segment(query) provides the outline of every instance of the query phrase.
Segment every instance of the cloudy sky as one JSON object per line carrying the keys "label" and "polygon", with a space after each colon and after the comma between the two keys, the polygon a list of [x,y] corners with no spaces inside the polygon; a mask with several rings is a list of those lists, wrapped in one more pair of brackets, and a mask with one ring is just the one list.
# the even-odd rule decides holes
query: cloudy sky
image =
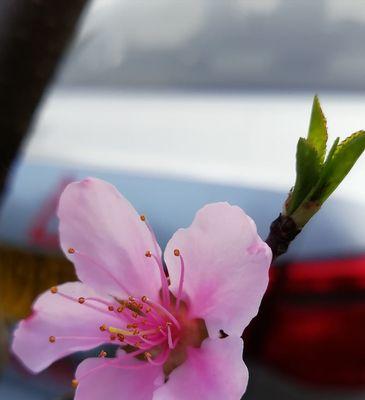
{"label": "cloudy sky", "polygon": [[59,82],[64,85],[92,85],[118,87],[200,89],[306,89],[365,90],[365,0],[152,0],[94,0],[87,12],[80,30],[59,77]]}

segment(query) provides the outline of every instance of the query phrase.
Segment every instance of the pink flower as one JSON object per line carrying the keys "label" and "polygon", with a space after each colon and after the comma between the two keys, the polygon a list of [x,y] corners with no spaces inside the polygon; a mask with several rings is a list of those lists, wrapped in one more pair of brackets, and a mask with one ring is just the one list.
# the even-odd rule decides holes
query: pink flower
{"label": "pink flower", "polygon": [[[80,282],[66,283],[43,294],[35,302],[32,315],[21,322],[14,335],[13,351],[32,372],[39,372],[58,359],[78,351],[91,349],[103,344],[116,344],[118,348],[115,358],[111,358],[102,350],[98,358],[85,359],[78,367],[75,380],[77,400],[92,400],[126,398],[136,400],[239,399],[246,389],[248,373],[242,359],[243,343],[240,337],[243,330],[257,313],[263,295],[267,286],[271,252],[267,245],[258,236],[254,222],[238,207],[223,203],[210,204],[199,210],[190,228],[178,230],[169,241],[165,253],[170,279],[166,278],[160,249],[153,232],[144,216],[139,216],[127,200],[111,185],[100,180],[90,178],[69,185],[62,194],[59,207],[61,245],[68,258],[74,263]],[[222,331],[229,335],[223,338]]]}

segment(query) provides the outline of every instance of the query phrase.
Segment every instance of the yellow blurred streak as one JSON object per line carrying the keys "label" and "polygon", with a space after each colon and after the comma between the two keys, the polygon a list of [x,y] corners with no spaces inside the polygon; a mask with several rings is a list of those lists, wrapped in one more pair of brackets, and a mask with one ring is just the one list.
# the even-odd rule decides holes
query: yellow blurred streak
{"label": "yellow blurred streak", "polygon": [[0,323],[12,323],[29,315],[31,310],[31,306],[35,298],[41,293],[53,286],[69,281],[73,281],[77,280],[73,266],[68,260],[60,255],[46,254],[42,254],[9,247],[0,246]]}

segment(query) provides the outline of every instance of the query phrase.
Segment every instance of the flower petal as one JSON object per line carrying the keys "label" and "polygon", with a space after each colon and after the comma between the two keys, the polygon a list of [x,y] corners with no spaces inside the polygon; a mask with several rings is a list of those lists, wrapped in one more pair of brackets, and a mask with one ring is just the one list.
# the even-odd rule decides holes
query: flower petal
{"label": "flower petal", "polygon": [[[145,257],[146,251],[150,251],[159,258],[161,251],[151,232],[132,206],[112,185],[94,178],[90,178],[68,185],[61,197],[58,212],[60,223],[60,235],[61,245],[66,255],[75,265],[79,279],[99,292],[111,294],[119,298],[131,295],[140,296],[145,295],[153,299],[157,298],[161,284],[158,266],[153,257]],[[72,254],[68,251],[70,248],[76,250]]]}
{"label": "flower petal", "polygon": [[186,361],[171,373],[169,380],[165,384],[155,391],[153,400],[168,400],[172,399],[176,400],[197,399],[222,400],[239,400],[246,390],[248,379],[248,372],[246,367],[242,360],[243,341],[237,337],[228,337],[224,339],[206,339],[202,344],[201,348],[188,347],[188,357]]}
{"label": "flower petal", "polygon": [[198,212],[191,226],[186,229],[181,229],[176,232],[168,243],[165,253],[165,259],[168,266],[172,284],[171,289],[176,296],[178,290],[180,275],[180,259],[174,255],[174,249],[179,249],[185,265],[184,293],[189,297],[191,317],[204,318],[210,337],[217,336],[221,328],[228,334],[235,334],[240,336],[243,330],[257,313],[262,298],[268,283],[268,271],[272,257],[270,248],[258,236],[254,222],[238,206],[232,206],[227,203],[216,203],[205,206]]}
{"label": "flower petal", "polygon": [[[91,400],[116,399],[152,400],[153,392],[157,386],[163,383],[162,374],[162,368],[150,365],[145,362],[134,359],[129,359],[128,364],[132,369],[123,368],[123,356],[113,359],[101,359],[99,358],[87,359],[80,364],[76,373],[76,377],[78,384],[75,396],[75,400]],[[140,368],[141,363],[145,363],[144,367]]]}
{"label": "flower petal", "polygon": [[[41,295],[35,302],[31,316],[21,322],[15,332],[12,346],[12,350],[27,368],[37,374],[58,359],[75,352],[91,349],[109,341],[108,332],[102,332],[99,327],[104,324],[107,326],[118,321],[115,314],[108,312],[106,307],[101,307],[94,301],[89,304],[87,299],[83,305],[78,302],[78,297],[95,297],[95,292],[80,282],[72,282],[58,286],[58,292],[54,294],[49,291]],[[52,335],[55,339],[54,343],[49,342]]]}

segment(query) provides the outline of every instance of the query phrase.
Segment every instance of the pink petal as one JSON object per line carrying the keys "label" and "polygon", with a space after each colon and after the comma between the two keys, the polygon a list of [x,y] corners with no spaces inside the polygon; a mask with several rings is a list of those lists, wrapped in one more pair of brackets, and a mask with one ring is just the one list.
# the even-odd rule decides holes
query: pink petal
{"label": "pink petal", "polygon": [[268,284],[268,272],[272,256],[269,247],[258,236],[254,222],[238,206],[232,206],[227,203],[214,203],[206,206],[198,212],[190,228],[178,230],[169,242],[165,252],[165,257],[172,283],[171,289],[177,295],[180,276],[180,259],[174,255],[174,249],[179,249],[185,264],[185,276],[183,292],[187,295],[190,302],[190,309],[192,317],[203,318],[207,325],[209,336],[216,337],[221,329],[230,334],[240,335],[253,317],[257,314],[261,300]]}
{"label": "pink petal", "polygon": [[[146,258],[145,254],[149,249],[155,256],[160,256],[161,252],[145,222],[141,221],[140,217],[130,203],[117,191],[115,187],[101,180],[89,178],[88,179],[68,185],[61,197],[59,207],[58,214],[60,221],[60,238],[62,247],[66,255],[75,265],[78,276],[82,281],[100,292],[111,294],[119,298],[130,295],[141,296],[145,295],[156,300],[161,285],[158,267],[153,257]],[[75,253],[69,254],[69,248],[75,249]]]}
{"label": "pink petal", "polygon": [[[78,297],[96,297],[95,292],[80,282],[62,284],[58,288],[58,293],[54,294],[49,291],[41,295],[35,302],[31,316],[21,322],[15,332],[12,346],[12,350],[27,368],[36,374],[58,359],[75,352],[91,349],[110,340],[107,332],[102,332],[99,327],[105,323],[107,327],[119,321],[111,312],[107,311],[107,306],[101,306],[97,303],[86,300],[83,305],[78,302]],[[91,308],[88,303],[97,306],[101,311]],[[51,343],[48,338],[55,336],[55,342]],[[73,297],[75,301],[62,296],[62,294]]]}
{"label": "pink petal", "polygon": [[[152,366],[146,362],[133,359],[129,359],[128,362],[123,362],[120,356],[119,360],[110,358],[106,359],[97,358],[84,360],[79,366],[76,373],[76,378],[79,382],[77,388],[75,396],[75,400],[131,399],[132,400],[151,400],[156,387],[162,383],[162,368],[158,367]],[[123,364],[127,364],[134,369],[122,368]],[[142,363],[146,365],[140,369]]]}
{"label": "pink petal", "polygon": [[237,337],[228,337],[224,339],[206,339],[202,344],[202,348],[188,348],[188,358],[184,363],[172,372],[167,383],[156,390],[154,395],[153,400],[184,400],[188,399],[231,400],[239,400],[246,390],[248,379],[248,372],[246,367],[242,360],[243,341]]}

